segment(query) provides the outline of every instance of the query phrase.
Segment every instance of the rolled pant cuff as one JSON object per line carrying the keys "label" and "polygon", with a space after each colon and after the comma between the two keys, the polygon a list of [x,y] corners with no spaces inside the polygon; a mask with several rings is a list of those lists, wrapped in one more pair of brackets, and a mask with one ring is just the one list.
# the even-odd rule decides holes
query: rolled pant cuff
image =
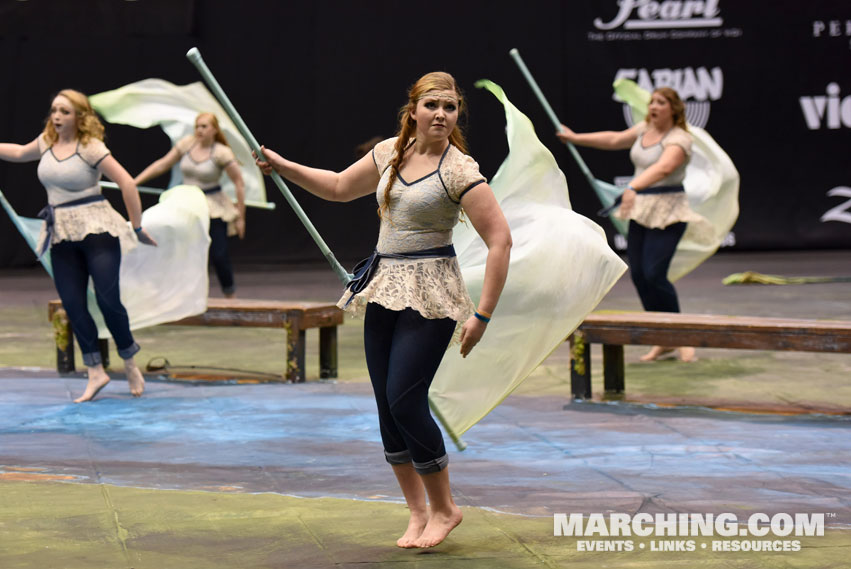
{"label": "rolled pant cuff", "polygon": [[412,462],[409,450],[405,450],[396,452],[389,452],[385,450],[385,458],[388,463],[392,465],[399,465],[408,464]]}
{"label": "rolled pant cuff", "polygon": [[84,365],[88,367],[95,367],[102,364],[102,356],[99,350],[98,352],[87,353],[83,353],[82,357]]}
{"label": "rolled pant cuff", "polygon": [[120,357],[125,360],[132,358],[134,355],[140,351],[140,346],[134,341],[129,347],[117,350]]}
{"label": "rolled pant cuff", "polygon": [[448,455],[444,453],[444,455],[436,459],[425,462],[413,462],[413,466],[417,473],[421,475],[434,473],[444,470],[448,465]]}

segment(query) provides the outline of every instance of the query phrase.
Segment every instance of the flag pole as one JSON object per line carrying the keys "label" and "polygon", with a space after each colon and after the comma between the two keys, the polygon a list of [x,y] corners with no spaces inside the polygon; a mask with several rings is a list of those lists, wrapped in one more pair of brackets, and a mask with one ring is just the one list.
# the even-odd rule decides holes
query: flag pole
{"label": "flag pole", "polygon": [[[263,202],[251,200],[245,200],[246,207],[252,207],[261,209],[272,210],[276,209],[276,204],[273,202]],[[166,191],[168,191],[158,188],[142,186],[138,186],[137,188],[140,193],[152,195],[160,195]],[[121,189],[116,183],[102,180],[98,184],[104,188],[113,189]]]}
{"label": "flag pole", "polygon": [[13,224],[30,247],[33,252],[36,256],[51,278],[53,277],[52,268],[49,258],[49,250],[43,255],[39,257],[38,250],[38,245],[35,238],[30,233],[22,221],[20,217],[8,201],[2,191],[0,191],[0,204],[7,213]]}
{"label": "flag pole", "polygon": [[[538,99],[557,131],[561,131],[561,122],[551,107],[542,91],[526,66],[517,49],[513,47],[509,53]],[[589,169],[576,148],[571,142],[565,142],[566,145],[578,164],[581,170],[593,187],[596,181]]]}
{"label": "flag pole", "polygon": [[[265,159],[259,144],[246,125],[202,58],[199,50],[194,46],[185,55],[198,70],[235,125],[257,156]],[[319,248],[328,261],[332,268],[345,285],[354,277],[342,267],[300,206],[279,174],[273,170],[270,176]]]}

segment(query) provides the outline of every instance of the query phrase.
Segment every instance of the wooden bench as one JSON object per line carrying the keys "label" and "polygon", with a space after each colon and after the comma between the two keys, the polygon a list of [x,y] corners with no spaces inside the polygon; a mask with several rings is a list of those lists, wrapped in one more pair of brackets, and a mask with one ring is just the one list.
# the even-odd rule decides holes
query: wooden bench
{"label": "wooden bench", "polygon": [[[287,333],[286,347],[287,365],[282,377],[294,382],[305,381],[305,358],[306,330],[319,327],[319,372],[321,378],[335,378],[338,372],[338,357],[337,326],[343,324],[343,312],[333,304],[309,302],[290,302],[238,299],[218,299],[210,298],[206,313],[167,324],[186,326],[228,326],[285,328]],[[57,349],[57,369],[59,373],[74,372],[74,344],[69,323],[59,300],[51,300],[48,305],[48,317],[53,324]],[[104,357],[104,365],[108,366],[106,340],[101,340],[101,352]]]}
{"label": "wooden bench", "polygon": [[648,312],[591,313],[569,339],[571,346],[571,392],[575,399],[591,399],[591,344],[603,344],[603,360],[604,390],[608,396],[623,393],[625,386],[624,345],[692,346],[698,348],[721,348],[844,353],[851,353],[851,321],[804,320],[799,319]]}

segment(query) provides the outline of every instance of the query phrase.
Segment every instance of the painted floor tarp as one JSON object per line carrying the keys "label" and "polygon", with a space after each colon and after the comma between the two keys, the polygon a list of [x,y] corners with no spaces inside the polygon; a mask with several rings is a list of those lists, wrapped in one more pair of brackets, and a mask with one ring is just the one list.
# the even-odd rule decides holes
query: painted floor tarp
{"label": "painted floor tarp", "polygon": [[[851,442],[848,417],[752,415],[696,409],[657,409],[637,405],[571,404],[554,397],[511,397],[466,435],[468,450],[450,455],[454,494],[466,517],[464,524],[434,551],[399,551],[393,545],[408,516],[389,468],[383,462],[372,397],[368,385],[323,383],[208,386],[149,381],[144,398],[132,399],[120,379],[114,380],[94,403],[76,406],[69,401],[85,382],[80,378],[14,376],[8,369],[0,380],[0,567],[344,567],[353,566],[498,567],[628,566],[633,567],[841,567],[851,539]],[[741,521],[753,514],[826,514],[827,536],[800,538],[800,552],[712,552],[711,537],[696,538],[696,552],[651,551],[653,538],[633,538],[635,552],[581,552],[578,538],[553,536],[553,513],[734,513]]]}

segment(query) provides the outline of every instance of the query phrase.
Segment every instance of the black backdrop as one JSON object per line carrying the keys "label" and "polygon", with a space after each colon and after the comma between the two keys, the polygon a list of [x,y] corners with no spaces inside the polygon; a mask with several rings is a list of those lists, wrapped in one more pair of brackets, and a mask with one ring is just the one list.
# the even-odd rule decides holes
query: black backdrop
{"label": "black backdrop", "polygon": [[[341,170],[354,159],[354,147],[373,136],[391,136],[406,88],[425,71],[451,71],[465,91],[471,108],[466,130],[472,151],[487,176],[493,175],[507,152],[502,108],[491,95],[472,87],[475,80],[488,77],[503,86],[513,102],[530,117],[567,175],[574,209],[592,218],[599,205],[565,149],[555,141],[549,121],[507,54],[517,46],[562,120],[579,131],[626,128],[622,105],[612,98],[611,83],[620,73],[651,85],[675,82],[696,117],[731,156],[741,175],[741,213],[728,245],[734,249],[851,248],[851,3],[846,0],[752,2],[675,0],[532,0],[520,2],[478,0],[446,4],[371,1],[322,0],[309,2],[185,0],[0,0],[0,141],[27,143],[40,131],[52,94],[67,86],[92,94],[153,76],[181,85],[201,79],[183,54],[196,45],[257,138],[292,159],[318,167]],[[247,240],[233,243],[235,262],[321,262],[320,254],[276,188],[269,183],[268,196],[279,205],[276,211],[249,210]],[[373,197],[348,204],[325,203],[293,187],[301,204],[338,258],[347,262],[365,256],[374,246],[377,224]],[[140,130],[107,124],[107,143],[117,158],[133,174],[169,149],[169,141],[159,129]],[[46,200],[35,174],[36,164],[0,164],[0,187],[21,215],[34,216]],[[32,264],[34,257],[5,215],[0,218],[0,267]],[[611,179],[631,173],[627,154],[586,150],[582,153],[598,178]],[[107,192],[121,212],[119,192]]]}

